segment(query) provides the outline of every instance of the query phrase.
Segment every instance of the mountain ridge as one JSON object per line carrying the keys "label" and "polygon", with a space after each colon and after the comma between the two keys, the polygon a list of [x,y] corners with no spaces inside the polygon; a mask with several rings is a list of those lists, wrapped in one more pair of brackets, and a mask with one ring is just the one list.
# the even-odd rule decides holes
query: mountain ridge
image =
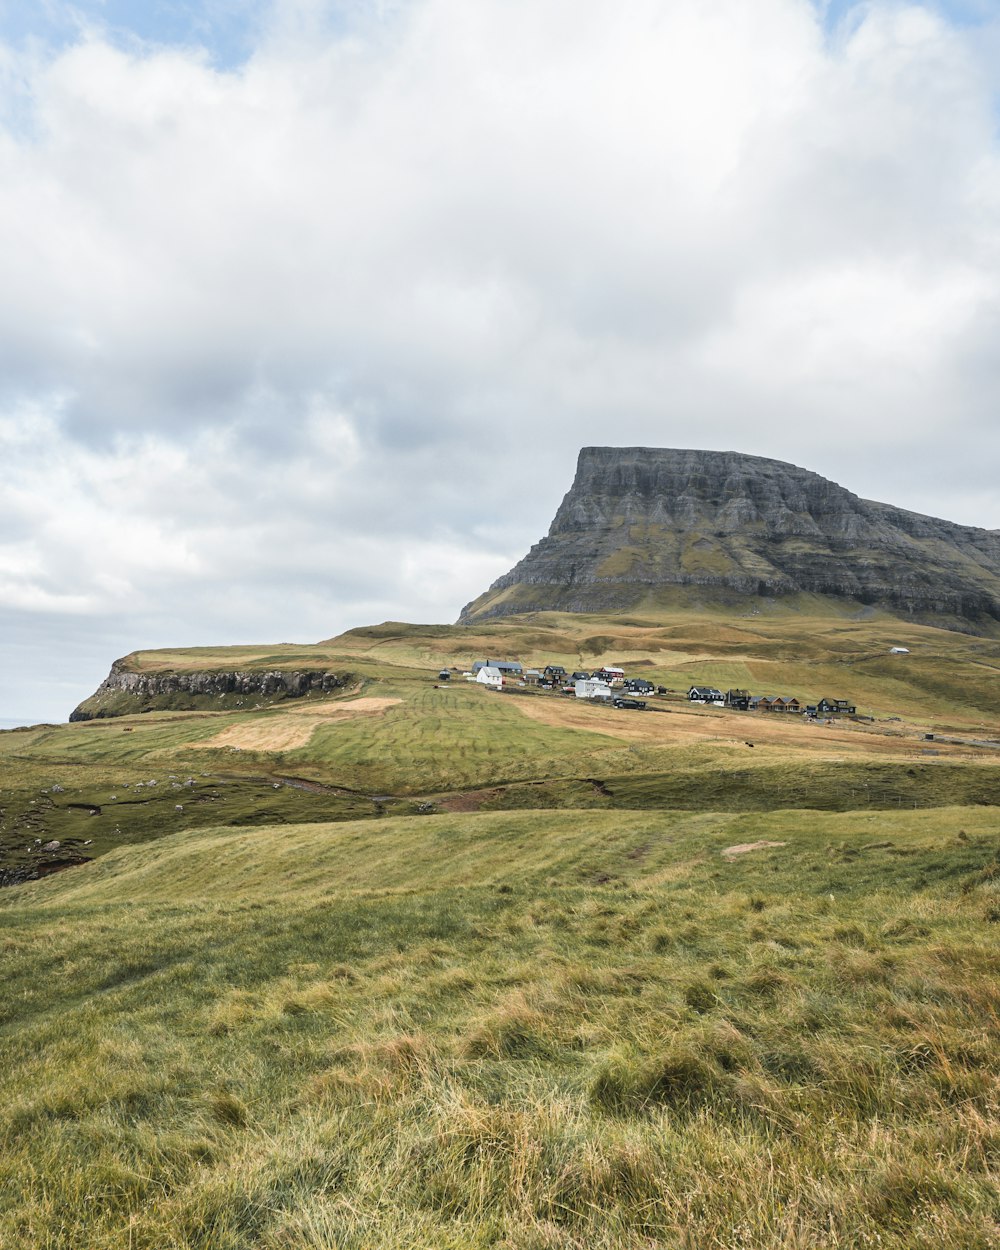
{"label": "mountain ridge", "polygon": [[651,592],[685,587],[739,599],[777,599],[803,593],[883,608],[913,619],[995,632],[1000,626],[1000,531],[967,526],[863,498],[813,472],[787,462],[740,453],[683,449],[584,447],[579,454],[576,476],[547,533],[517,565],[461,611],[459,624],[532,610],[619,611],[636,607]]}

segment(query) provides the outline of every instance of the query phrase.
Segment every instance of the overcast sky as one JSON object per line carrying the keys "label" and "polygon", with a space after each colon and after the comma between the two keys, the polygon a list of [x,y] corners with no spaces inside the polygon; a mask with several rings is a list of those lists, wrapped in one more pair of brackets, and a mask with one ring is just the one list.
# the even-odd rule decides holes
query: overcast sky
{"label": "overcast sky", "polygon": [[1000,17],[994,0],[926,4],[790,0],[319,0],[0,0],[0,718],[64,719],[124,652],[149,646],[316,640],[380,619],[448,621],[542,536],[571,481],[580,445],[603,444],[731,449],[795,462],[866,496],[970,524],[1000,528]]}

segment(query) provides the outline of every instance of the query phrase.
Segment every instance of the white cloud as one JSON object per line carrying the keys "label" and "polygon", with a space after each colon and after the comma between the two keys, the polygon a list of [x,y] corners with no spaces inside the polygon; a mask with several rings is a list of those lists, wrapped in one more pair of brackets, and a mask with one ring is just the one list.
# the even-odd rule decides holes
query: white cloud
{"label": "white cloud", "polygon": [[1000,296],[1000,183],[995,116],[997,23],[962,29],[924,6],[873,1],[830,37],[808,0],[643,0],[633,5],[562,0],[432,0],[344,9],[277,2],[249,61],[223,73],[199,50],[113,44],[95,28],[50,56],[0,47],[0,434],[6,477],[0,507],[10,638],[19,638],[17,612],[90,614],[95,629],[176,630],[160,642],[332,633],[376,614],[449,618],[542,534],[570,480],[577,447],[592,443],[730,447],[796,461],[867,495],[972,523],[1000,526],[995,344]]}

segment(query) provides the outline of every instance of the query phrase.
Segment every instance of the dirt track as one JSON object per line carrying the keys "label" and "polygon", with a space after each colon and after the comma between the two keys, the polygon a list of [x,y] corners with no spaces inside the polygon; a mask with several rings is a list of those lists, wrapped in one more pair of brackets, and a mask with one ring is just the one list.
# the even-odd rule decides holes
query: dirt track
{"label": "dirt track", "polygon": [[381,697],[364,697],[349,702],[305,705],[262,716],[259,720],[231,726],[201,744],[207,747],[234,747],[247,750],[270,751],[281,751],[305,746],[317,728],[321,725],[382,713],[389,707],[403,702],[399,698]]}

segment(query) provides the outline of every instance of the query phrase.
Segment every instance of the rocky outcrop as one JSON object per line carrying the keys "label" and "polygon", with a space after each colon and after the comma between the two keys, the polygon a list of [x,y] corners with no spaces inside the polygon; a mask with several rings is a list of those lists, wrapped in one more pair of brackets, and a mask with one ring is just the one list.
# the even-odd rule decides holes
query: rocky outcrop
{"label": "rocky outcrop", "polygon": [[831,596],[943,623],[980,623],[993,629],[1000,620],[1000,532],[959,525],[867,500],[814,473],[788,463],[731,452],[593,447],[581,450],[575,480],[558,511],[549,532],[510,572],[461,612],[460,623],[530,610],[600,611],[629,609],[659,587],[699,587],[737,597],[770,598],[804,593]]}
{"label": "rocky outcrop", "polygon": [[155,673],[139,672],[129,669],[127,658],[115,661],[109,675],[94,694],[70,714],[69,721],[81,721],[159,709],[170,710],[211,707],[231,709],[251,704],[303,697],[312,693],[325,693],[344,688],[351,679],[349,674],[309,670],[299,671],[203,671]]}
{"label": "rocky outcrop", "polygon": [[73,848],[82,844],[79,839],[68,839],[64,842],[55,840],[39,846],[30,846],[21,852],[16,863],[8,864],[0,857],[0,887],[13,886],[40,879],[69,868],[92,862],[92,857],[80,853]]}

